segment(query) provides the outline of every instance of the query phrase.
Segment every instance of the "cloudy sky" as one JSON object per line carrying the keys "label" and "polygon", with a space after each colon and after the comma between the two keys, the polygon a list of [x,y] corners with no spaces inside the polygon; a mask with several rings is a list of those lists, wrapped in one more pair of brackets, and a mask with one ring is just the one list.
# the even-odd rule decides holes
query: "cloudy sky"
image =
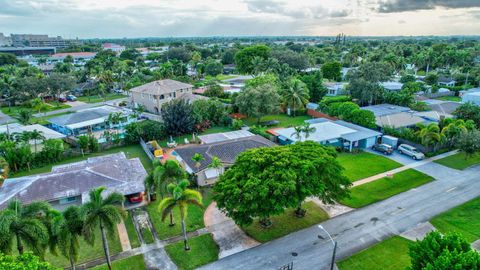
{"label": "cloudy sky", "polygon": [[125,37],[205,36],[268,35],[335,35],[341,32],[349,35],[480,35],[480,0],[187,0],[0,0],[0,31],[6,34],[15,33],[26,33],[60,35],[66,38]]}

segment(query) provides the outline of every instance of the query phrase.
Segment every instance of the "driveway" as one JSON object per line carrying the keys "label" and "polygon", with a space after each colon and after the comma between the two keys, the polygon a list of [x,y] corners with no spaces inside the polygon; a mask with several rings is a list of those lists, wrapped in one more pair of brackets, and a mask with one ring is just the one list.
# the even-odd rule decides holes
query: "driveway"
{"label": "driveway", "polygon": [[9,123],[16,122],[16,119],[15,119],[8,115],[3,113],[3,112],[0,111],[0,124],[6,124],[7,122]]}
{"label": "driveway", "polygon": [[114,106],[123,101],[127,101],[129,99],[127,98],[120,98],[122,99],[118,99],[107,101],[108,102],[89,103],[85,103],[76,101],[74,106],[73,106],[69,108],[52,111],[51,111],[44,113],[40,113],[34,114],[35,117],[39,117],[52,115],[69,112],[72,112],[85,109],[96,107],[104,105],[112,105]]}
{"label": "driveway", "polygon": [[[321,223],[338,243],[337,258],[339,260],[352,255],[359,251],[388,238],[406,231],[422,223],[447,210],[480,196],[480,182],[478,178],[480,167],[475,167],[462,171],[455,170],[430,162],[417,167],[416,169],[434,176],[437,180],[357,210],[349,212]],[[205,266],[199,269],[276,269],[293,261],[295,269],[324,269],[329,266],[332,252],[332,245],[325,233],[319,230],[317,226],[311,227],[222,259]]]}

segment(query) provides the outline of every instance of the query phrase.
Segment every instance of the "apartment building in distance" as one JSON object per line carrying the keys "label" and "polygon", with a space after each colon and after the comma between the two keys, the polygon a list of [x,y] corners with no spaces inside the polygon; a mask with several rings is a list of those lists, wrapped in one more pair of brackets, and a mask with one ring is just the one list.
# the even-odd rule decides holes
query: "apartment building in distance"
{"label": "apartment building in distance", "polygon": [[48,47],[63,48],[68,47],[69,41],[64,39],[60,36],[54,37],[49,37],[48,35],[28,34],[11,34],[12,45],[16,47],[28,46],[29,47]]}
{"label": "apartment building in distance", "polygon": [[0,47],[6,46],[10,46],[12,45],[12,41],[10,37],[6,36],[2,33],[0,33]]}

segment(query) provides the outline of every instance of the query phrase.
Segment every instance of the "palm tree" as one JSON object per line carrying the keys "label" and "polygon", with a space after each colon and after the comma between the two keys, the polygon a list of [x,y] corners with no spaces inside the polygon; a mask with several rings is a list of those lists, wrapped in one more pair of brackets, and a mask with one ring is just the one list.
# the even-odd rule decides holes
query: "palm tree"
{"label": "palm tree", "polygon": [[198,170],[201,165],[201,161],[205,160],[205,159],[202,154],[198,153],[196,153],[192,156],[191,160],[195,162],[195,166],[197,169]]}
{"label": "palm tree", "polygon": [[34,140],[34,148],[35,154],[37,151],[37,145],[39,140],[43,140],[46,138],[43,136],[43,132],[39,131],[35,129],[34,130],[30,132],[30,140]]}
{"label": "palm tree", "polygon": [[183,179],[180,183],[176,184],[171,183],[168,186],[169,193],[173,195],[164,199],[159,203],[158,209],[162,215],[162,221],[165,220],[166,216],[172,212],[174,208],[178,207],[179,209],[181,219],[182,229],[184,240],[184,249],[189,250],[188,242],[185,219],[187,215],[189,205],[195,205],[203,208],[202,200],[202,196],[199,191],[188,189],[189,181]]}
{"label": "palm tree", "polygon": [[439,126],[435,123],[432,123],[426,126],[422,124],[416,125],[419,129],[416,134],[418,135],[421,140],[422,144],[428,147],[428,146],[432,145],[435,147],[439,143],[444,141],[445,139],[445,135],[440,132],[440,130]]}
{"label": "palm tree", "polygon": [[24,206],[19,200],[13,200],[8,204],[7,208],[0,213],[0,247],[3,252],[10,253],[13,245],[13,241],[16,241],[17,250],[20,255],[24,253],[25,245],[35,254],[42,257],[44,253],[45,247],[49,238],[48,230],[42,221],[41,218],[46,215],[50,208],[49,204],[45,202],[34,202]]}
{"label": "palm tree", "polygon": [[310,123],[305,123],[304,125],[300,126],[294,127],[295,132],[291,135],[295,137],[301,142],[302,140],[302,133],[304,136],[306,140],[310,135],[312,133],[316,131],[316,128],[310,126]]}
{"label": "palm tree", "polygon": [[16,116],[17,119],[21,124],[28,125],[32,117],[32,114],[30,110],[22,109],[20,110],[19,110]]}
{"label": "palm tree", "polygon": [[295,110],[304,106],[308,102],[309,94],[308,89],[304,83],[298,79],[293,79],[283,91],[282,94],[284,105],[293,110],[293,114],[295,117]]}
{"label": "palm tree", "polygon": [[57,244],[63,256],[69,260],[72,270],[75,270],[75,263],[77,262],[79,251],[79,241],[83,231],[84,217],[80,207],[75,206],[71,206],[66,209],[59,215],[54,218],[52,224],[52,234],[54,235]]}
{"label": "palm tree", "polygon": [[108,243],[106,235],[107,231],[111,235],[113,235],[115,231],[115,225],[121,222],[122,218],[126,216],[126,212],[121,205],[124,201],[124,196],[115,192],[110,194],[105,198],[102,197],[102,192],[107,188],[103,187],[100,187],[89,191],[89,202],[83,205],[83,211],[85,218],[83,232],[87,241],[88,242],[93,245],[95,236],[94,232],[99,227],[101,232],[103,247],[109,270],[112,270]]}
{"label": "palm tree", "polygon": [[208,166],[208,168],[212,168],[216,170],[218,175],[219,173],[219,169],[223,166],[221,161],[218,157],[214,156],[213,155],[211,163]]}

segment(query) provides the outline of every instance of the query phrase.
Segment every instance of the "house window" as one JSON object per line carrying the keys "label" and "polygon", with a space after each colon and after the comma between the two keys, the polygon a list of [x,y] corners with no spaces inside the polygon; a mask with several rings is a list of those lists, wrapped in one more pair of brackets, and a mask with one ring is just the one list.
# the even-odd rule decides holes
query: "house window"
{"label": "house window", "polygon": [[160,100],[162,100],[166,97],[163,95],[164,94],[160,95]]}
{"label": "house window", "polygon": [[175,99],[176,95],[176,92],[173,92],[173,96]]}
{"label": "house window", "polygon": [[66,198],[63,198],[59,200],[59,204],[64,205],[62,204],[67,204],[72,203],[77,201],[77,197],[70,197]]}

